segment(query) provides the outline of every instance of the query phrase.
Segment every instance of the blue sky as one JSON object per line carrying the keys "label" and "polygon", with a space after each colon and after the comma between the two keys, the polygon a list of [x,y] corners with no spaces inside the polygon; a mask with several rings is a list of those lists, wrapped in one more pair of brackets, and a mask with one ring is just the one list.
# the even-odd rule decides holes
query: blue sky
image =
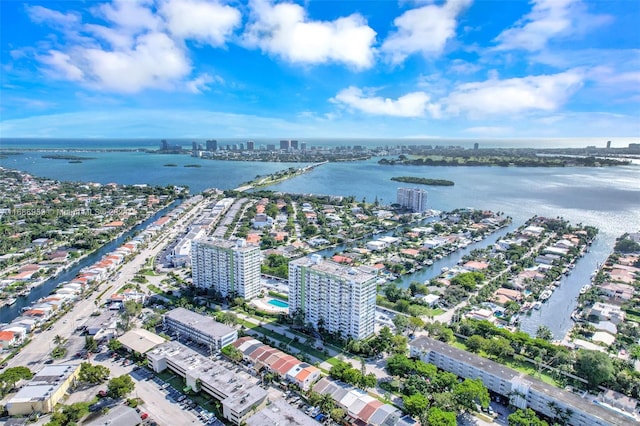
{"label": "blue sky", "polygon": [[39,2],[4,1],[0,3],[1,80],[0,105],[0,137],[248,137],[408,137],[471,138],[640,137],[640,2],[634,0],[604,1],[554,0],[347,1],[329,0],[300,2],[191,0],[120,0],[108,2],[66,0]]}

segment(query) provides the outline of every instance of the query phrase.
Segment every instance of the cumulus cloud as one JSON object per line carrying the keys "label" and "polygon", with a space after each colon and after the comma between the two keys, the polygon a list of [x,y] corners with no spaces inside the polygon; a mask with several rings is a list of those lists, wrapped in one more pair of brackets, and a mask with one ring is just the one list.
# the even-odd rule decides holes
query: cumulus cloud
{"label": "cumulus cloud", "polygon": [[358,69],[370,68],[374,61],[374,50],[372,46],[375,41],[376,32],[368,26],[364,18],[357,13],[331,21],[318,21],[310,20],[301,6],[291,3],[282,3],[274,5],[268,0],[255,0],[250,3],[251,11],[251,22],[247,25],[243,38],[246,46],[259,48],[264,52],[277,56],[291,63],[314,64],[332,62],[343,63]]}
{"label": "cumulus cloud", "polygon": [[389,59],[393,63],[402,63],[410,54],[419,53],[426,55],[437,55],[442,52],[448,40],[455,36],[458,16],[471,4],[471,0],[450,0],[440,6],[433,4],[410,10],[398,17],[393,21],[398,30],[391,34],[383,43],[381,50]]}
{"label": "cumulus cloud", "polygon": [[104,3],[90,9],[95,17],[101,19],[101,23],[82,23],[78,16],[65,14],[39,6],[27,9],[33,21],[60,25],[64,24],[64,30],[71,41],[64,47],[51,48],[37,57],[51,76],[78,82],[96,89],[121,93],[135,93],[147,89],[182,90],[198,93],[207,90],[207,84],[218,82],[219,78],[204,74],[193,78],[193,69],[184,40],[196,40],[217,47],[224,45],[240,22],[240,12],[232,7],[223,5],[216,1],[190,0],[116,0],[111,3]]}
{"label": "cumulus cloud", "polygon": [[439,111],[438,107],[429,103],[430,97],[425,92],[419,91],[409,93],[400,97],[396,100],[375,96],[367,96],[361,89],[351,86],[338,93],[335,97],[330,99],[330,101],[370,114],[400,117],[423,117],[427,111],[435,116],[439,115]]}
{"label": "cumulus cloud", "polygon": [[508,50],[521,49],[529,51],[539,51],[545,48],[549,40],[558,37],[575,35],[611,21],[611,17],[604,15],[592,15],[586,12],[585,8],[580,0],[534,0],[532,11],[518,21],[514,26],[503,31],[495,40],[498,44],[497,50]]}
{"label": "cumulus cloud", "polygon": [[483,117],[495,115],[516,114],[534,111],[554,111],[564,104],[569,97],[582,86],[584,79],[583,73],[578,70],[570,70],[565,72],[551,75],[530,76],[500,80],[495,78],[482,82],[465,83],[457,87],[442,101],[447,112],[454,115],[467,114],[472,117]]}
{"label": "cumulus cloud", "polygon": [[239,26],[241,19],[241,13],[235,8],[217,3],[198,0],[176,0],[172,1],[164,1],[159,10],[165,18],[171,33],[183,39],[192,39],[204,42],[214,46],[220,46],[225,44],[235,28]]}

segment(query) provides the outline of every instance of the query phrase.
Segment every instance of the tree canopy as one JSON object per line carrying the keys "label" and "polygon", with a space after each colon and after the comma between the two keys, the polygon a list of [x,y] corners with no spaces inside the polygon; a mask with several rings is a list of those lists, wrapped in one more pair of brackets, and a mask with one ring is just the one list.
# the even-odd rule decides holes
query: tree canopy
{"label": "tree canopy", "polygon": [[125,374],[114,378],[110,380],[107,386],[108,390],[108,394],[112,397],[117,399],[121,398],[125,396],[134,390],[135,384],[129,375]]}

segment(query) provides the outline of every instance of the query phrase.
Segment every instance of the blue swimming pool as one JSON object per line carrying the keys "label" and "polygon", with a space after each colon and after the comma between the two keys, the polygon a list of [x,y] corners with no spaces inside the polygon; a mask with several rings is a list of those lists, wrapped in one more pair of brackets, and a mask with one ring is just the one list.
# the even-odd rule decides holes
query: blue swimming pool
{"label": "blue swimming pool", "polygon": [[267,302],[270,304],[276,307],[283,308],[287,308],[289,307],[288,303],[280,300],[275,299],[271,299]]}

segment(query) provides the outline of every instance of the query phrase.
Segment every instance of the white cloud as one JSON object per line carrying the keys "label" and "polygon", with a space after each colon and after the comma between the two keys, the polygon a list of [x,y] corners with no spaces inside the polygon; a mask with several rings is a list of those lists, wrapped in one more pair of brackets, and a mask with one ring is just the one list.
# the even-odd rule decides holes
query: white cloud
{"label": "white cloud", "polygon": [[152,0],[115,0],[111,3],[106,3],[99,5],[96,9],[96,13],[100,15],[110,22],[115,24],[123,30],[135,32],[146,30],[156,30],[161,26],[162,22],[160,18],[155,15],[151,9],[153,2]]}
{"label": "white cloud", "polygon": [[91,72],[89,83],[97,85],[101,88],[126,93],[134,93],[149,88],[156,88],[169,89],[173,88],[173,82],[178,81],[188,76],[192,70],[184,51],[171,39],[165,33],[149,33],[137,37],[134,48],[125,50],[108,51],[95,48],[82,48],[77,50],[77,60],[86,64],[87,72]]}
{"label": "white cloud", "polygon": [[584,75],[579,70],[570,70],[563,73],[549,75],[531,76],[501,80],[493,79],[482,82],[466,83],[459,86],[443,101],[449,114],[457,115],[463,113],[475,118],[496,115],[516,114],[534,111],[553,111],[557,109],[577,90],[583,85]]}
{"label": "white cloud", "polygon": [[95,16],[103,20],[104,24],[87,23],[83,24],[77,16],[64,14],[41,7],[28,8],[31,17],[38,22],[65,23],[64,33],[70,38],[67,46],[49,49],[36,57],[45,66],[48,73],[54,77],[80,82],[86,86],[101,90],[123,93],[135,93],[147,89],[186,90],[196,94],[206,90],[209,83],[218,82],[221,78],[203,74],[194,78],[185,39],[199,40],[214,46],[222,46],[240,21],[240,14],[236,9],[213,2],[206,3],[201,0],[164,0],[159,6],[152,0],[115,0],[114,2],[101,4],[91,9]]}
{"label": "white cloud", "polygon": [[395,19],[394,23],[398,30],[390,35],[384,42],[381,48],[382,52],[389,58],[392,63],[399,63],[403,61],[410,55],[416,53],[421,53],[425,55],[436,55],[442,52],[448,40],[455,36],[458,16],[471,4],[471,0],[450,0],[440,6],[433,4],[410,10]]}
{"label": "white cloud", "polygon": [[40,56],[38,59],[43,63],[48,65],[54,74],[64,79],[74,81],[80,81],[84,78],[84,74],[82,70],[74,64],[72,59],[68,54],[54,50],[50,50],[47,55]]}
{"label": "white cloud", "polygon": [[291,63],[314,64],[330,62],[343,63],[358,69],[364,69],[372,66],[374,59],[374,51],[372,46],[375,40],[376,32],[367,25],[363,17],[358,14],[354,14],[331,21],[317,21],[309,20],[304,9],[299,5],[291,3],[281,3],[273,6],[268,0],[255,0],[250,3],[252,20],[246,27],[243,39],[246,46],[259,48],[264,52],[278,56]]}
{"label": "white cloud", "polygon": [[438,107],[429,103],[430,97],[424,92],[419,91],[406,94],[395,100],[388,98],[384,98],[377,96],[366,96],[361,89],[351,86],[339,92],[334,98],[330,99],[331,102],[342,104],[354,109],[370,114],[400,117],[423,117],[427,111],[435,116],[439,116],[439,111]]}
{"label": "white cloud", "polygon": [[199,0],[167,0],[160,5],[160,13],[166,18],[167,24],[172,34],[183,39],[192,39],[208,43],[213,46],[223,46],[235,28],[239,26],[241,19],[241,13],[235,8],[215,2],[210,2]]}
{"label": "white cloud", "polygon": [[40,6],[28,6],[26,9],[29,16],[32,21],[38,23],[59,24],[57,25],[67,26],[77,24],[80,20],[79,16],[74,13],[68,13],[66,14]]}
{"label": "white cloud", "polygon": [[533,9],[512,27],[503,31],[495,40],[499,43],[496,49],[501,50],[523,49],[529,51],[538,51],[543,50],[552,38],[576,35],[603,24],[610,22],[611,18],[605,15],[592,15],[587,13],[581,0],[533,0]]}

